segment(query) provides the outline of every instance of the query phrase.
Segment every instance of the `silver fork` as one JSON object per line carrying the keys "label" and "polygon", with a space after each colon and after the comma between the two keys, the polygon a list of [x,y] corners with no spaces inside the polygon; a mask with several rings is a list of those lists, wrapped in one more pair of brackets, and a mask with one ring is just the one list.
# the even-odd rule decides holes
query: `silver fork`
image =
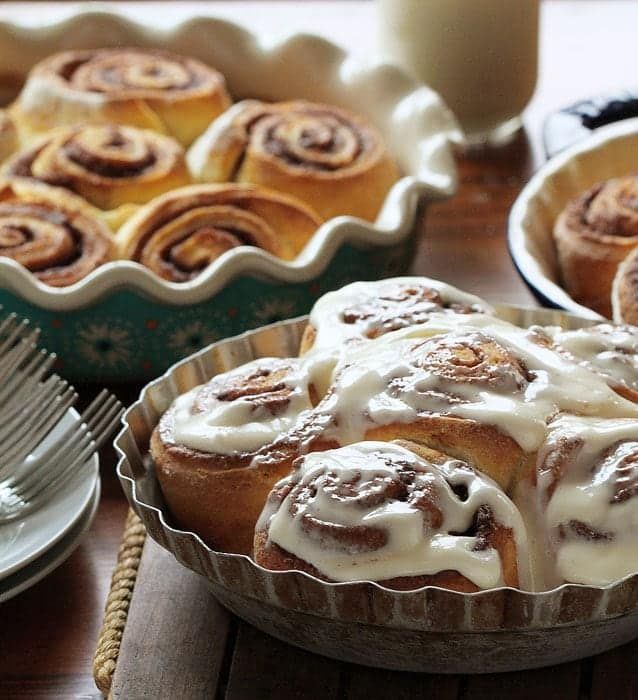
{"label": "silver fork", "polygon": [[123,405],[105,389],[96,398],[77,421],[67,428],[61,436],[38,457],[30,456],[11,475],[0,482],[0,524],[19,518],[36,509],[49,500],[55,493],[74,479],[83,469],[92,455],[102,446],[115,429],[123,412]]}

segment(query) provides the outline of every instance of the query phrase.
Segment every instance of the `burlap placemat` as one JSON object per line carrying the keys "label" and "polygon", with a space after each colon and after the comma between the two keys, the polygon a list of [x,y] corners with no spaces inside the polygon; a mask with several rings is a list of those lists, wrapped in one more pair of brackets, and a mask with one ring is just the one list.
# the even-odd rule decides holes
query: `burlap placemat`
{"label": "burlap placemat", "polygon": [[108,695],[116,666],[122,637],[127,619],[129,607],[135,583],[146,534],[144,526],[134,511],[129,509],[122,538],[118,552],[117,563],[112,576],[110,590],[106,602],[103,623],[98,640],[93,662],[93,674],[97,688],[105,695]]}

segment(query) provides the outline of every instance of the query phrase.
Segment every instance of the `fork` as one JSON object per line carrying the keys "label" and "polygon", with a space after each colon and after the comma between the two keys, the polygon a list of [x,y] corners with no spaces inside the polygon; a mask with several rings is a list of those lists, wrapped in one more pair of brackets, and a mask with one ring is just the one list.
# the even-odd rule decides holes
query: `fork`
{"label": "fork", "polygon": [[104,389],[75,422],[39,456],[30,455],[15,470],[11,475],[0,482],[0,524],[15,520],[40,507],[54,494],[80,474],[90,458],[106,441],[116,427],[123,412],[123,406],[116,398]]}

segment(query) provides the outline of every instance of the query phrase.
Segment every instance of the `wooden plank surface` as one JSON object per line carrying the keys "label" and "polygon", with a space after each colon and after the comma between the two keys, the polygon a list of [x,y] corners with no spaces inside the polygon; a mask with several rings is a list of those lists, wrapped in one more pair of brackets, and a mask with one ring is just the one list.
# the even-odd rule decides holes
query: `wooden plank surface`
{"label": "wooden plank surface", "polygon": [[230,614],[213,599],[207,583],[202,577],[181,567],[168,552],[148,538],[145,544],[131,606],[111,691],[114,700],[127,700],[131,698],[194,698],[215,697],[228,638]]}
{"label": "wooden plank surface", "polygon": [[[460,187],[457,196],[428,210],[412,271],[438,277],[483,295],[491,301],[533,304],[533,299],[510,262],[504,238],[508,210],[526,180],[542,160],[539,129],[547,112],[580,97],[625,87],[635,88],[635,35],[638,22],[637,0],[550,0],[543,3],[540,74],[537,92],[526,114],[526,132],[508,148],[460,162]],[[198,688],[210,698],[217,682],[217,697],[251,697],[251,677],[241,680],[241,673],[261,673],[262,697],[281,697],[281,687],[301,693],[320,679],[328,678],[343,698],[427,697],[438,699],[561,697],[600,700],[638,697],[637,678],[638,643],[612,651],[584,664],[509,676],[465,678],[417,676],[380,671],[320,660],[315,656],[286,648],[261,634],[230,623],[229,644],[219,660],[219,646],[215,646],[207,681],[185,674],[184,656],[175,654],[171,662],[184,690]],[[65,564],[38,585],[0,607],[0,698],[99,698],[91,676],[91,660],[127,507],[113,471],[114,453],[105,450],[102,461],[103,494],[98,516],[87,538]],[[118,10],[168,27],[195,10],[235,19],[260,32],[285,33],[301,29],[314,31],[340,42],[359,55],[368,55],[374,48],[373,2],[243,2],[186,3],[117,3]],[[211,602],[201,581],[166,557],[158,569],[145,553],[140,582],[145,581],[144,570],[156,571],[159,585],[171,580],[198,597],[197,615],[179,610],[180,596],[164,596],[164,608],[172,600],[171,614],[181,616],[200,630],[201,615],[209,615]],[[122,666],[116,678],[121,698],[171,697],[155,686],[157,694],[150,696],[134,675],[144,672],[149,677],[164,661],[147,627],[149,637],[138,641],[154,669],[130,664],[126,681],[138,685],[125,687]],[[74,12],[78,8],[71,3],[4,3],[0,4],[0,19],[17,19],[32,25]],[[140,387],[116,388],[124,400],[132,400]],[[95,387],[83,387],[85,401],[95,393]],[[132,637],[123,648],[123,660],[134,645]],[[161,620],[141,618],[147,624],[162,628]],[[225,629],[223,620],[219,629],[213,625],[207,634],[214,635]],[[168,646],[161,647],[162,654],[176,652]],[[280,680],[292,665],[290,680]],[[136,627],[130,626],[126,634],[135,634]]]}

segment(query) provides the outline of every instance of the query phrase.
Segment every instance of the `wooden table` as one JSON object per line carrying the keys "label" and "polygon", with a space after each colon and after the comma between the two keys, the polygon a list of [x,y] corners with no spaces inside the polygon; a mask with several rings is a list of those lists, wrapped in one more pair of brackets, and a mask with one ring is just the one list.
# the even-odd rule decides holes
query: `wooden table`
{"label": "wooden table", "polygon": [[[517,275],[506,252],[505,233],[506,214],[521,187],[542,159],[538,138],[543,117],[550,110],[582,96],[623,87],[635,87],[635,34],[638,23],[638,2],[627,0],[547,0],[543,7],[540,78],[537,93],[527,113],[527,131],[508,148],[460,161],[460,187],[457,197],[429,209],[412,272],[435,276],[496,301],[533,304],[534,300]],[[638,697],[638,642],[589,660],[545,670],[496,676],[440,677],[390,673],[330,661],[289,647],[221,614],[218,620],[221,642],[214,654],[220,665],[216,696],[234,698],[411,698],[553,698],[564,700]],[[127,507],[113,471],[114,455],[105,451],[102,461],[103,496],[97,517],[85,541],[64,565],[35,587],[0,607],[0,698],[87,698],[99,696],[91,677],[91,661]],[[374,6],[369,2],[229,2],[169,5],[158,10],[159,3],[131,3],[122,10],[166,24],[194,10],[235,18],[260,31],[304,29],[320,32],[362,54],[373,49]],[[74,11],[74,7],[5,2],[0,8],[0,19],[17,17],[30,24]],[[126,402],[132,400],[140,387],[118,387],[117,391]],[[172,669],[188,686],[188,666]],[[85,400],[98,390],[94,387],[82,387]],[[130,689],[119,697],[147,697]],[[155,640],[147,639],[146,651],[152,655]],[[178,595],[188,594],[190,583]]]}

